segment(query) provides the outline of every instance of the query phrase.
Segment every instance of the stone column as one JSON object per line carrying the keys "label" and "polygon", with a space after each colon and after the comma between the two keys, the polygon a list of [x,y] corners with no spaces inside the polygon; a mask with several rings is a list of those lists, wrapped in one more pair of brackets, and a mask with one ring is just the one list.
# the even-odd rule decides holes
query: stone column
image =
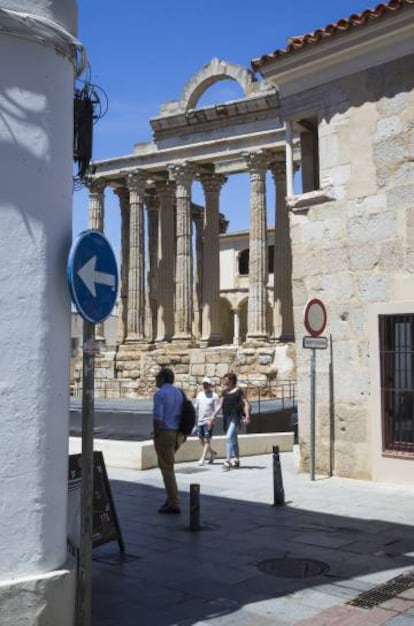
{"label": "stone column", "polygon": [[147,199],[148,249],[148,271],[147,276],[148,298],[148,336],[153,342],[157,336],[158,283],[158,240],[159,218],[159,198],[155,195],[149,195]]}
{"label": "stone column", "polygon": [[192,273],[191,220],[191,187],[195,174],[194,168],[190,164],[185,163],[174,165],[169,168],[172,176],[176,183],[176,200],[177,204],[176,213],[176,280],[175,303],[175,323],[173,341],[191,342],[192,336]]}
{"label": "stone column", "polygon": [[268,337],[266,318],[267,296],[266,286],[268,277],[267,258],[267,231],[265,178],[268,165],[268,157],[263,151],[245,155],[250,174],[250,221],[249,244],[249,289],[247,335],[247,340],[267,341]]}
{"label": "stone column", "polygon": [[145,260],[144,237],[144,197],[146,181],[146,176],[143,172],[139,172],[130,173],[127,177],[127,183],[130,194],[130,228],[129,251],[128,294],[127,342],[143,342],[145,339]]}
{"label": "stone column", "polygon": [[237,345],[236,346],[240,345],[240,311],[238,308],[234,308],[236,309],[233,309],[233,324],[234,328],[233,345]]}
{"label": "stone column", "polygon": [[129,238],[130,228],[129,189],[125,187],[114,188],[114,193],[118,196],[120,204],[121,224],[121,250],[120,291],[118,311],[118,323],[117,342],[120,344],[125,341],[127,334],[128,297],[128,282],[129,260]]}
{"label": "stone column", "polygon": [[88,217],[88,227],[102,232],[104,231],[104,191],[107,183],[101,179],[91,180],[88,184],[89,194]]}
{"label": "stone column", "polygon": [[293,318],[292,283],[292,255],[290,235],[289,216],[286,200],[286,167],[284,162],[275,162],[270,165],[276,188],[275,231],[274,256],[274,326],[273,339],[281,341],[292,341],[294,337]]}
{"label": "stone column", "polygon": [[194,277],[193,294],[193,322],[192,333],[196,340],[199,340],[201,336],[201,320],[202,298],[202,292],[203,274],[202,270],[203,238],[204,213],[196,212],[192,213],[192,223],[194,224],[195,232],[195,243],[196,261],[194,269],[194,262],[192,265],[192,273]]}
{"label": "stone column", "polygon": [[203,234],[202,259],[202,345],[219,345],[221,341],[220,318],[220,275],[219,252],[219,194],[222,186],[227,180],[224,176],[211,173],[200,175],[200,180],[205,196],[205,208]]}
{"label": "stone column", "polygon": [[[88,184],[89,194],[88,217],[88,227],[99,231],[103,233],[104,229],[104,221],[105,217],[104,212],[104,191],[107,183],[101,179],[97,179],[95,180],[91,180]],[[104,344],[105,340],[104,322],[95,325],[95,340]]]}
{"label": "stone column", "polygon": [[174,286],[175,264],[175,239],[174,235],[175,229],[174,206],[174,185],[166,181],[160,181],[155,183],[159,202],[158,229],[158,297],[157,320],[157,329],[156,342],[170,341],[174,333]]}

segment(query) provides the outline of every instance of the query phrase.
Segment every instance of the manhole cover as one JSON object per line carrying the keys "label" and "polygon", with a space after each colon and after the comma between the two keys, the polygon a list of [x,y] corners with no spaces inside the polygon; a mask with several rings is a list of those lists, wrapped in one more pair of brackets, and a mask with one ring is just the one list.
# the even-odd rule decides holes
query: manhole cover
{"label": "manhole cover", "polygon": [[328,565],[320,561],[310,559],[290,558],[276,558],[262,561],[258,563],[258,568],[264,573],[275,576],[293,578],[301,578],[315,576],[326,573],[330,570]]}

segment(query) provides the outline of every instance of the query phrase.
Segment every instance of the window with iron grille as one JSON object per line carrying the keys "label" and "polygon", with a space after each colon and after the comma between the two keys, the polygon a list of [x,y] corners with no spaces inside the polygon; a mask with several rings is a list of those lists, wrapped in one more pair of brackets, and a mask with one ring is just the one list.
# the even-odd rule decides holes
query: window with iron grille
{"label": "window with iron grille", "polygon": [[408,453],[414,454],[414,314],[412,315],[379,315],[380,364],[381,370],[382,431],[383,435],[383,452]]}

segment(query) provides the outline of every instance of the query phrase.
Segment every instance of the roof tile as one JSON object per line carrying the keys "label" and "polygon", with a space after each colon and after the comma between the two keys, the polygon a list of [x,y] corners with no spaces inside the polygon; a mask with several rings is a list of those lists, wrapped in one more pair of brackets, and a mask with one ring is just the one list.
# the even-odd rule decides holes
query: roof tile
{"label": "roof tile", "polygon": [[398,11],[406,7],[414,7],[414,0],[391,0],[387,3],[378,4],[374,9],[367,9],[360,13],[355,13],[347,18],[341,18],[337,22],[329,24],[324,27],[303,35],[289,38],[287,47],[283,49],[278,49],[273,52],[252,60],[252,66],[254,70],[259,70],[265,65],[270,62],[278,59],[298,50],[302,50],[307,47],[315,45],[333,37],[339,33],[352,30],[353,28],[363,26],[372,21],[381,19],[385,16]]}

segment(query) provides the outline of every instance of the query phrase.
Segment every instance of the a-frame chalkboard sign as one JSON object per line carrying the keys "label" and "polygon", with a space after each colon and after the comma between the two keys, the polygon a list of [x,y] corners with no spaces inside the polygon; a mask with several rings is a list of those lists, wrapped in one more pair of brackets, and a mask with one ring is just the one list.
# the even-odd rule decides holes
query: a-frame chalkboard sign
{"label": "a-frame chalkboard sign", "polygon": [[[117,516],[104,461],[103,455],[101,451],[94,451],[94,471],[93,520],[92,543],[93,548],[103,545],[112,541],[117,541],[121,553],[125,553],[125,548],[120,527]],[[69,494],[78,491],[80,500],[81,462],[81,454],[73,454],[69,456]],[[70,540],[74,543],[73,536]],[[73,512],[77,518],[77,512]],[[76,540],[74,544],[79,544]]]}

